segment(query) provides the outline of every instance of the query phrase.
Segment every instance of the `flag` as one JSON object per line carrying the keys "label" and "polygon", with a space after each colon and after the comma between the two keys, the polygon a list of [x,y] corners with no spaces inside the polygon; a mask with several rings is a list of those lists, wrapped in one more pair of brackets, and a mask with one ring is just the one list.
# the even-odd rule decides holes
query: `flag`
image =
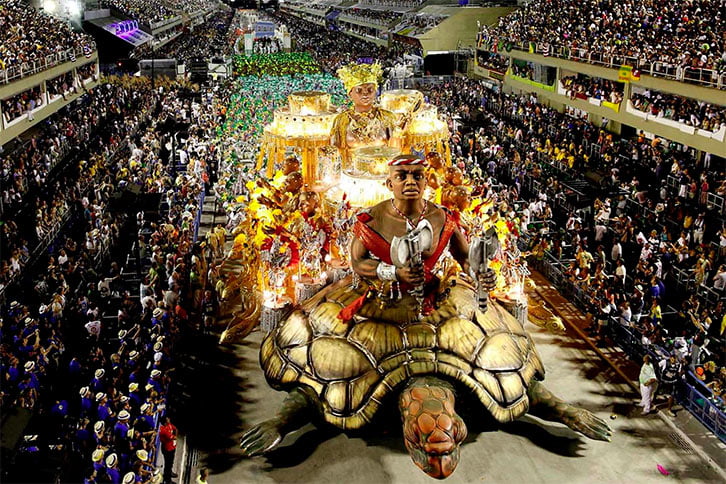
{"label": "flag", "polygon": [[536,47],[536,46],[534,42],[529,42],[529,47],[528,52],[532,54],[535,53]]}
{"label": "flag", "polygon": [[88,45],[84,45],[83,47],[83,51],[84,55],[86,58],[90,58],[92,54],[92,50],[91,49]]}
{"label": "flag", "polygon": [[550,45],[549,43],[545,43],[543,46],[543,55],[546,57],[548,57],[550,53]]}
{"label": "flag", "polygon": [[69,57],[72,63],[76,61],[76,57],[75,52],[74,50],[71,50],[69,56]]}
{"label": "flag", "polygon": [[638,81],[640,78],[640,73],[638,70],[634,70],[632,66],[621,65],[619,69],[618,76],[618,82],[628,83],[634,81]]}

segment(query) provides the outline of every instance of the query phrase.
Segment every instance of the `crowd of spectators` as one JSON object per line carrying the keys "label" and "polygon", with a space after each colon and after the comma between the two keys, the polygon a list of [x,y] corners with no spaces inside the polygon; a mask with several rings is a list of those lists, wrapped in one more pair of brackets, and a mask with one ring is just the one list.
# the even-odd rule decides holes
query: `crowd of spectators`
{"label": "crowd of spectators", "polygon": [[209,7],[209,2],[202,0],[101,0],[101,6],[107,8],[112,8],[133,19],[148,23],[156,23],[164,21],[184,13],[188,14],[202,10]]}
{"label": "crowd of spectators", "polygon": [[[82,468],[88,482],[115,481],[133,471],[136,482],[150,482],[155,472],[153,465],[159,417],[165,413],[165,394],[174,364],[172,348],[180,327],[186,325],[200,298],[207,260],[197,243],[194,222],[200,209],[199,197],[207,180],[208,164],[215,160],[215,150],[209,143],[216,119],[209,110],[181,95],[188,87],[159,81],[154,91],[147,79],[115,78],[91,91],[89,105],[120,112],[106,120],[104,138],[95,135],[88,143],[80,174],[73,174],[70,186],[50,189],[59,192],[80,226],[59,243],[53,245],[45,267],[33,278],[34,290],[8,303],[2,310],[3,414],[9,406],[34,410],[46,423],[37,430],[36,445],[25,445],[24,452],[47,459],[46,447],[60,453],[71,462],[64,480],[82,479],[71,473]],[[139,255],[148,269],[138,290],[123,279],[124,258],[118,252],[127,216],[108,210],[115,191],[136,185],[142,193],[161,193],[167,207],[159,220],[143,211],[137,214]],[[188,122],[193,125],[183,146],[187,153],[185,172],[177,172],[167,147],[170,126]],[[151,214],[159,208],[147,207]]]}
{"label": "crowd of spectators", "polygon": [[6,99],[2,100],[2,109],[4,121],[6,124],[11,122],[23,115],[27,114],[29,120],[33,120],[33,111],[45,104],[45,96],[41,89],[40,84],[28,90],[17,94]]}
{"label": "crowd of spectators", "polygon": [[477,51],[477,62],[480,67],[487,68],[504,74],[508,69],[510,64],[510,58],[496,53],[481,51]]}
{"label": "crowd of spectators", "polygon": [[427,0],[359,0],[358,5],[361,5],[377,7],[387,7],[404,8],[411,9],[419,6]]}
{"label": "crowd of spectators", "polygon": [[21,0],[4,0],[0,5],[0,79],[4,78],[3,71],[17,67],[29,70],[35,62],[47,62],[49,56],[72,49],[80,53],[85,49],[95,50],[95,44],[90,36],[83,33],[76,32],[66,23],[51,16],[40,13]]}
{"label": "crowd of spectators", "polygon": [[395,30],[404,35],[415,36],[427,32],[435,27],[445,20],[449,16],[443,15],[419,13],[417,14],[405,14],[400,23],[396,25]]}
{"label": "crowd of spectators", "polygon": [[623,99],[624,88],[622,83],[596,77],[592,77],[581,74],[564,77],[560,79],[560,83],[566,91],[568,96],[573,99],[578,97],[591,98],[609,102],[615,104],[620,104]]}
{"label": "crowd of spectators", "polygon": [[396,22],[402,18],[403,14],[399,12],[387,10],[376,10],[354,7],[341,11],[341,16],[349,16],[384,26]]}
{"label": "crowd of spectators", "polygon": [[[224,9],[216,12],[201,24],[195,27],[190,32],[185,32],[159,49],[156,49],[155,54],[158,58],[170,58],[177,59],[181,64],[194,59],[202,59],[207,61],[214,57],[220,57],[226,52],[228,42],[227,38],[230,24],[235,14],[233,9]],[[135,49],[134,58],[148,58],[151,52],[149,48],[144,46],[140,49]]]}
{"label": "crowd of spectators", "polygon": [[61,97],[65,100],[68,93],[75,93],[78,89],[76,85],[77,82],[76,77],[72,71],[69,71],[53,79],[48,80],[46,83],[46,87],[49,98],[49,100],[52,100],[56,97]]}
{"label": "crowd of spectators", "polygon": [[385,49],[374,44],[345,34],[337,31],[329,31],[318,25],[281,11],[271,17],[288,26],[293,35],[293,51],[314,53],[323,70],[334,74],[339,66],[352,62],[361,57],[368,57],[381,60],[383,64],[387,64]]}
{"label": "crowd of spectators", "polygon": [[701,129],[717,132],[726,122],[726,107],[712,104],[685,97],[658,91],[645,90],[641,92],[632,91],[630,99],[634,108],[640,111],[645,112],[654,116],[672,120]]}
{"label": "crowd of spectators", "polygon": [[541,43],[555,49],[562,47],[569,49],[580,57],[587,59],[588,54],[595,54],[611,60],[616,64],[626,63],[625,58],[635,59],[639,67],[648,64],[663,63],[675,66],[712,69],[722,74],[726,68],[726,48],[724,44],[723,11],[719,2],[700,0],[685,3],[668,0],[645,2],[638,0],[626,0],[622,2],[602,2],[595,0],[576,2],[569,0],[535,0],[499,19],[498,25],[494,27],[483,27],[482,33],[493,38],[501,38],[516,44]]}
{"label": "crowd of spectators", "polygon": [[[472,173],[481,173],[492,183],[499,183],[508,204],[521,208],[509,216],[519,216],[521,230],[535,266],[547,259],[561,275],[561,289],[571,291],[593,319],[592,331],[604,340],[613,335],[612,318],[635,336],[643,351],[674,352],[691,368],[690,381],[700,380],[717,387],[722,384],[725,352],[726,312],[723,300],[726,271],[726,228],[719,213],[711,210],[705,196],[726,179],[722,166],[711,163],[711,154],[699,160],[687,149],[646,138],[642,132],[633,139],[619,139],[591,124],[557,112],[527,95],[494,95],[472,81],[457,80],[435,87],[428,95],[435,104],[449,106],[476,129],[452,137],[453,151]],[[606,187],[589,187],[590,201],[576,209],[568,202],[574,195],[565,180],[582,179],[586,170],[606,170]],[[711,393],[717,405],[724,405],[720,392]]]}
{"label": "crowd of spectators", "polygon": [[[138,126],[142,111],[148,108],[149,98],[132,92],[132,88],[109,83],[94,89],[80,99],[75,106],[67,106],[41,125],[41,134],[7,152],[0,157],[3,179],[3,228],[1,244],[3,258],[0,262],[0,292],[4,292],[7,285],[16,280],[29,256],[42,250],[60,231],[68,216],[68,210],[79,193],[91,186],[99,165],[118,145],[122,138]],[[65,173],[60,176],[52,175],[53,170],[61,166],[72,148],[80,146],[100,153],[78,163],[77,172]],[[18,264],[12,259],[18,252],[25,255]]]}

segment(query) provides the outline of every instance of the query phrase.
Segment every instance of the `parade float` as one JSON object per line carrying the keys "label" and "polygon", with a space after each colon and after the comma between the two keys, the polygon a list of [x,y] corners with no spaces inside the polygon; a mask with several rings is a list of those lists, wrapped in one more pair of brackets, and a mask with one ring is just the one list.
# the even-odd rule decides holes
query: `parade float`
{"label": "parade float", "polygon": [[461,167],[452,163],[448,140],[450,135],[448,124],[439,117],[436,107],[428,104],[420,90],[402,90],[365,93],[362,100],[353,90],[361,85],[378,85],[382,71],[377,64],[360,64],[341,68],[339,75],[352,102],[347,106],[338,106],[331,101],[331,94],[320,90],[297,91],[288,95],[286,104],[274,110],[271,122],[260,128],[259,151],[255,159],[256,169],[245,175],[245,184],[239,186],[234,210],[243,213],[234,229],[234,244],[223,268],[225,309],[234,312],[222,336],[223,341],[243,337],[258,325],[268,332],[294,307],[350,272],[349,248],[354,217],[357,212],[391,197],[385,185],[389,162],[401,153],[415,153],[427,161],[427,198],[444,206],[457,216],[468,238],[495,233],[499,247],[487,265],[497,272],[497,284],[491,294],[523,323],[527,320],[555,331],[563,330],[562,321],[526,294],[528,267],[517,247],[517,221],[499,218],[509,210],[489,193],[483,181],[465,176]]}
{"label": "parade float", "polygon": [[375,423],[380,408],[398,402],[406,448],[415,464],[433,478],[447,478],[456,468],[467,429],[455,408],[457,397],[466,392],[497,422],[508,423],[528,413],[562,423],[592,439],[610,440],[610,428],[594,414],[558,399],[543,386],[544,368],[525,326],[527,318],[552,329],[561,329],[561,322],[539,304],[530,308],[525,287],[528,270],[516,244],[518,222],[510,219],[510,210],[483,181],[470,177],[450,159],[448,127],[418,91],[387,91],[378,99],[381,69],[377,64],[353,64],[337,71],[352,104],[336,109],[328,93],[312,90],[291,93],[263,131],[255,170],[247,174],[234,209],[242,211],[233,228],[234,244],[220,271],[223,305],[235,312],[219,341],[243,338],[259,324],[264,334],[259,359],[269,385],[289,394],[276,416],[249,429],[239,442],[243,455],[252,456],[266,453],[278,447],[286,434],[312,421],[322,421],[347,431]]}

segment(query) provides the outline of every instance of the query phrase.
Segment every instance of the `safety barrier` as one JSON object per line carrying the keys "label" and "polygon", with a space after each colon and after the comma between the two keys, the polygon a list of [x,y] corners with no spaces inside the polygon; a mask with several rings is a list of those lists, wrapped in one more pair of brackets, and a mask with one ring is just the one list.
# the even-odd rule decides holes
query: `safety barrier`
{"label": "safety barrier", "polygon": [[6,84],[17,79],[33,75],[66,62],[75,62],[77,58],[87,57],[91,57],[97,49],[95,42],[91,42],[85,46],[69,49],[46,56],[44,59],[31,62],[27,62],[17,66],[11,66],[0,70],[0,84]]}
{"label": "safety barrier", "polygon": [[[637,68],[641,73],[656,77],[661,77],[689,83],[722,89],[726,89],[726,73],[720,73],[714,69],[697,68],[682,66],[661,62],[651,62],[631,56],[613,55],[587,51],[581,48],[571,48],[564,46],[554,46],[548,43],[516,42],[496,39],[498,51],[500,44],[505,51],[516,50],[568,60],[618,69],[623,65]],[[478,49],[489,50],[494,48],[490,38],[486,34],[479,33],[477,43]]]}
{"label": "safety barrier", "polygon": [[[712,396],[712,392],[689,371],[687,380],[682,381],[676,396],[681,404],[722,441],[726,443],[726,408],[723,403]],[[620,323],[618,316],[610,316],[606,331],[616,345],[622,349],[632,361],[641,361],[644,354],[649,354],[657,362],[669,356],[669,351],[661,347],[644,343],[640,334],[632,327]],[[594,305],[595,301],[580,288],[571,282],[564,273],[563,266],[564,261],[557,260],[551,253],[545,251],[545,256],[540,259],[530,259],[530,265],[544,275],[568,300],[573,301],[582,309],[586,310]],[[664,316],[675,314],[676,310],[669,306],[664,312]],[[526,245],[519,248],[525,251]]]}

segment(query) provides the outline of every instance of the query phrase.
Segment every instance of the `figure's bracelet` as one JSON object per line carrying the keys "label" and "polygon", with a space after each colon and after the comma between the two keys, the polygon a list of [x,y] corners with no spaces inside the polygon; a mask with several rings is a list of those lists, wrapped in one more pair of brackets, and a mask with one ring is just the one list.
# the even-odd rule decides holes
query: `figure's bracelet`
{"label": "figure's bracelet", "polygon": [[376,273],[378,278],[383,281],[397,281],[396,266],[382,262],[380,262],[376,269]]}

